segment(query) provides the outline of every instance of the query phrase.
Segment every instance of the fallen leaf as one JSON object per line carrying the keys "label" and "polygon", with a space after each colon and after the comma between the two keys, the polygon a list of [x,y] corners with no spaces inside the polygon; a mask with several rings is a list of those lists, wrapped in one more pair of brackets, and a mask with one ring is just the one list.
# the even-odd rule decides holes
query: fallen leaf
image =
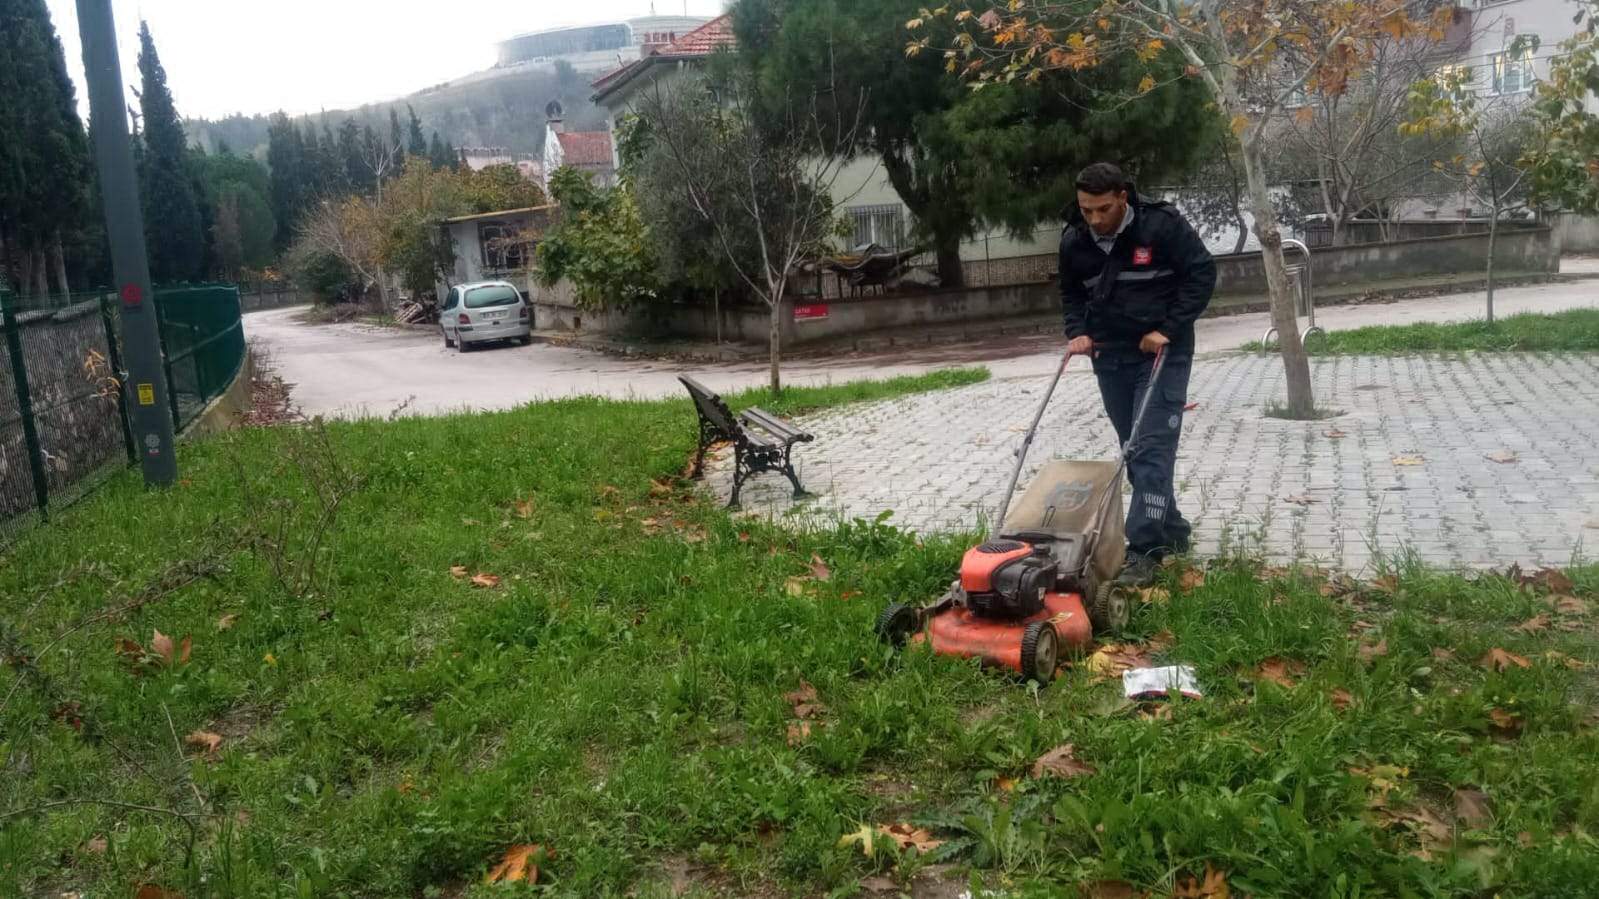
{"label": "fallen leaf", "polygon": [[1169,592],[1165,588],[1157,587],[1139,588],[1140,601],[1145,604],[1165,605],[1170,598]]}
{"label": "fallen leaf", "polygon": [[784,698],[792,707],[794,718],[802,720],[818,718],[827,711],[826,706],[819,701],[815,688],[806,681],[801,681],[801,686],[797,689],[786,694]]}
{"label": "fallen leaf", "polygon": [[469,573],[468,569],[464,566],[457,565],[450,568],[450,572],[452,576],[458,579],[463,579],[467,577]]}
{"label": "fallen leaf", "polygon": [[1000,776],[995,779],[994,785],[997,790],[1007,793],[1014,792],[1018,784],[1017,779],[1007,776]]}
{"label": "fallen leaf", "polygon": [[849,600],[864,595],[859,591],[845,591],[839,595],[839,600]]}
{"label": "fallen leaf", "polygon": [[1586,670],[1587,666],[1584,662],[1566,655],[1557,651],[1550,650],[1545,653],[1545,658],[1552,663],[1563,665],[1571,670],[1578,671]]}
{"label": "fallen leaf", "polygon": [[702,528],[694,527],[681,532],[681,538],[685,543],[696,544],[704,542],[708,536],[707,532]]}
{"label": "fallen leaf", "polygon": [[1456,789],[1454,793],[1454,817],[1468,828],[1481,829],[1491,821],[1488,799],[1484,792],[1474,789]]}
{"label": "fallen leaf", "polygon": [[219,748],[223,740],[222,736],[213,732],[196,730],[185,737],[184,742],[190,746],[214,754]]}
{"label": "fallen leaf", "polygon": [[143,647],[135,641],[125,637],[119,637],[114,644],[114,651],[117,655],[128,657],[130,661],[136,661],[142,658],[145,654]]}
{"label": "fallen leaf", "polygon": [[1533,838],[1531,833],[1527,831],[1522,831],[1517,834],[1517,843],[1523,848],[1530,848],[1533,844]]}
{"label": "fallen leaf", "polygon": [[184,899],[183,894],[179,892],[168,890],[153,884],[142,884],[134,895],[134,899]]}
{"label": "fallen leaf", "polygon": [[1330,699],[1333,706],[1336,710],[1345,711],[1354,705],[1354,697],[1346,690],[1338,688],[1332,691],[1330,695]]}
{"label": "fallen leaf", "polygon": [[877,832],[894,840],[901,850],[914,849],[924,854],[943,845],[944,841],[935,839],[929,831],[906,824],[893,824],[889,825],[880,825],[876,828]]}
{"label": "fallen leaf", "polygon": [[1255,673],[1257,678],[1273,682],[1285,688],[1291,689],[1297,685],[1294,677],[1303,675],[1306,666],[1299,661],[1277,657],[1271,657],[1262,662]]}
{"label": "fallen leaf", "polygon": [[151,652],[163,659],[166,665],[171,665],[176,651],[172,638],[154,629],[151,645]]}
{"label": "fallen leaf", "polygon": [[1308,506],[1320,501],[1316,498],[1312,497],[1307,494],[1290,495],[1284,498],[1287,503],[1303,506]]}
{"label": "fallen leaf", "polygon": [[1385,638],[1374,644],[1361,643],[1357,648],[1357,655],[1363,663],[1370,664],[1374,659],[1385,656],[1389,653]]}
{"label": "fallen leaf", "polygon": [[1139,706],[1138,717],[1142,720],[1149,721],[1171,719],[1174,714],[1174,708],[1170,703],[1154,702],[1148,702]]}
{"label": "fallen leaf", "polygon": [[533,514],[533,502],[530,500],[520,500],[513,503],[513,513],[517,518],[524,519],[530,519]]}
{"label": "fallen leaf", "polygon": [[1419,455],[1401,455],[1393,458],[1392,462],[1396,466],[1420,466],[1424,464],[1424,458]]}
{"label": "fallen leaf", "polygon": [[1568,575],[1558,569],[1548,568],[1543,568],[1531,575],[1523,575],[1516,579],[1524,586],[1541,587],[1552,594],[1571,594],[1575,589],[1575,584]]}
{"label": "fallen leaf", "polygon": [[811,577],[818,581],[827,581],[831,579],[831,570],[823,560],[818,555],[813,554],[810,564]]}
{"label": "fallen leaf", "polygon": [[538,844],[518,844],[510,847],[506,852],[502,861],[488,873],[485,879],[485,883],[510,882],[535,883],[538,877],[538,867],[533,858],[540,848]]}
{"label": "fallen leaf", "polygon": [[1148,652],[1156,654],[1161,653],[1170,648],[1175,642],[1175,635],[1169,630],[1162,630],[1150,638],[1145,645]]}
{"label": "fallen leaf", "polygon": [[1488,668],[1502,672],[1512,667],[1529,668],[1531,663],[1525,658],[1496,647],[1481,658],[1478,663],[1481,667]]}
{"label": "fallen leaf", "polygon": [[501,578],[496,575],[484,573],[480,573],[471,577],[471,582],[472,586],[479,588],[491,589],[499,586],[501,582]]}
{"label": "fallen leaf", "polygon": [[1440,647],[1431,649],[1431,655],[1434,660],[1441,662],[1446,662],[1454,659],[1455,653],[1449,649]]}
{"label": "fallen leaf", "polygon": [[239,617],[238,613],[230,613],[220,617],[216,623],[216,629],[219,631],[225,631],[231,629],[236,623]]}
{"label": "fallen leaf", "polygon": [[1531,634],[1539,633],[1548,629],[1550,621],[1549,616],[1545,614],[1540,614],[1512,628],[1514,630],[1522,633]]}
{"label": "fallen leaf", "polygon": [[1512,464],[1519,461],[1519,457],[1517,453],[1509,450],[1502,450],[1484,456],[1487,460],[1500,464]]}
{"label": "fallen leaf", "polygon": [[1216,869],[1207,861],[1203,880],[1191,876],[1180,880],[1172,895],[1173,899],[1228,899],[1231,895],[1225,873]]}
{"label": "fallen leaf", "polygon": [[1179,579],[1179,585],[1183,590],[1188,591],[1194,590],[1203,586],[1205,582],[1205,576],[1202,570],[1190,568],[1184,571]]}
{"label": "fallen leaf", "polygon": [[1417,806],[1388,812],[1387,816],[1390,823],[1401,823],[1407,825],[1416,834],[1424,852],[1423,858],[1430,858],[1433,851],[1445,849],[1453,842],[1453,828],[1433,811],[1425,806]]}
{"label": "fallen leaf", "polygon": [[811,733],[811,721],[800,720],[790,723],[787,728],[787,744],[791,747],[797,747],[807,740]]}
{"label": "fallen leaf", "polygon": [[807,588],[810,578],[799,576],[791,576],[785,579],[785,591],[788,596],[797,598],[802,597],[806,594]]}
{"label": "fallen leaf", "polygon": [[277,660],[273,653],[267,652],[263,657],[263,662],[270,667],[277,667]]}
{"label": "fallen leaf", "polygon": [[1075,751],[1073,744],[1064,744],[1049,751],[1037,759],[1032,768],[1032,776],[1036,778],[1052,777],[1069,778],[1091,775],[1097,773],[1097,769],[1091,764],[1077,760],[1074,755]]}
{"label": "fallen leaf", "polygon": [[103,836],[97,836],[87,841],[84,846],[84,850],[90,854],[101,855],[105,854],[108,848],[108,840]]}
{"label": "fallen leaf", "polygon": [[1378,577],[1372,581],[1372,586],[1391,594],[1398,592],[1399,586],[1399,581],[1396,575],[1389,574]]}
{"label": "fallen leaf", "polygon": [[1506,736],[1512,736],[1519,733],[1524,725],[1523,719],[1519,716],[1496,707],[1489,711],[1488,716],[1495,730]]}
{"label": "fallen leaf", "polygon": [[846,847],[852,844],[859,844],[864,855],[869,859],[875,856],[875,840],[876,832],[870,825],[862,824],[859,830],[842,836],[837,845],[841,847]]}
{"label": "fallen leaf", "polygon": [[1583,600],[1573,596],[1555,596],[1553,600],[1555,610],[1562,615],[1577,617],[1586,617],[1589,612],[1589,604]]}
{"label": "fallen leaf", "polygon": [[1323,436],[1330,439],[1343,439],[1347,437],[1347,433],[1337,429],[1328,429],[1323,432]]}
{"label": "fallen leaf", "polygon": [[663,478],[652,480],[650,489],[650,493],[657,496],[666,496],[670,495],[674,492],[674,488],[670,479]]}
{"label": "fallen leaf", "polygon": [[1091,673],[1104,678],[1118,676],[1123,672],[1130,669],[1144,666],[1147,658],[1133,645],[1111,643],[1101,647],[1089,656],[1083,664]]}

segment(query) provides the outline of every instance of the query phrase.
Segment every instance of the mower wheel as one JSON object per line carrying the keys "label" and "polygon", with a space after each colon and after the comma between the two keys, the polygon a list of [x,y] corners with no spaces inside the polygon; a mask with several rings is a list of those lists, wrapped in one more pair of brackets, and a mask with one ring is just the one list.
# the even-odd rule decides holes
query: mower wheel
{"label": "mower wheel", "polygon": [[1021,650],[1021,672],[1024,678],[1036,681],[1043,686],[1053,681],[1058,662],[1058,635],[1051,621],[1040,621],[1028,625],[1023,635]]}
{"label": "mower wheel", "polygon": [[883,610],[876,622],[875,631],[879,639],[897,648],[902,647],[916,630],[919,624],[919,617],[915,609],[903,603],[894,603]]}
{"label": "mower wheel", "polygon": [[1131,609],[1127,598],[1109,581],[1099,586],[1089,610],[1089,616],[1096,633],[1117,633],[1124,629],[1130,621]]}

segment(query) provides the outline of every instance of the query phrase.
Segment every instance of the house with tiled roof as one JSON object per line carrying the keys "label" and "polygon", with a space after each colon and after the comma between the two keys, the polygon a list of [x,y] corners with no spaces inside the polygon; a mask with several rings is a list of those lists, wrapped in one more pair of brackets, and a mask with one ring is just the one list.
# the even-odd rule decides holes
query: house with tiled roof
{"label": "house with tiled roof", "polygon": [[[664,44],[646,45],[640,59],[629,62],[593,82],[593,101],[607,111],[607,127],[614,136],[616,123],[630,113],[644,90],[654,85],[666,85],[700,67],[716,53],[737,49],[730,15],[725,14]],[[850,161],[834,183],[835,202],[854,224],[854,233],[846,239],[851,247],[872,244],[896,252],[913,248],[913,223],[907,207],[890,182],[878,159],[868,155]],[[1030,238],[1017,239],[1001,231],[986,232],[962,244],[962,258],[971,262],[983,261],[990,271],[996,259],[1047,254],[1058,242],[1058,228],[1047,228]],[[611,151],[617,152],[614,137]]]}
{"label": "house with tiled roof", "polygon": [[545,191],[549,194],[549,181],[557,169],[568,166],[590,173],[597,185],[612,186],[616,183],[616,159],[613,147],[613,136],[611,130],[592,132],[566,132],[558,103],[551,104],[548,114],[542,171]]}

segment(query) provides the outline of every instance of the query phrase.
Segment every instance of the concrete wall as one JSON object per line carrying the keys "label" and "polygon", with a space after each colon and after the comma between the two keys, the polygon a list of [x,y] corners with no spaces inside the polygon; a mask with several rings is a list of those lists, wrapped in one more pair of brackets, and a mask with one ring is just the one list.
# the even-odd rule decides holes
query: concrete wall
{"label": "concrete wall", "polygon": [[1599,217],[1590,217],[1564,213],[1556,216],[1553,225],[1562,252],[1573,253],[1599,253]]}
{"label": "concrete wall", "polygon": [[210,403],[184,430],[180,436],[184,439],[195,439],[228,430],[238,426],[253,407],[253,378],[255,370],[253,352],[247,350],[244,361],[229,388]]}
{"label": "concrete wall", "polygon": [[[1443,275],[1478,272],[1484,269],[1489,235],[1485,232],[1471,235],[1423,238],[1385,243],[1373,243],[1313,249],[1313,278],[1317,286],[1335,286]],[[1549,227],[1500,230],[1495,250],[1496,268],[1508,272],[1559,272],[1560,250]],[[1259,253],[1217,256],[1219,275],[1218,294],[1245,295],[1266,293],[1263,261]]]}

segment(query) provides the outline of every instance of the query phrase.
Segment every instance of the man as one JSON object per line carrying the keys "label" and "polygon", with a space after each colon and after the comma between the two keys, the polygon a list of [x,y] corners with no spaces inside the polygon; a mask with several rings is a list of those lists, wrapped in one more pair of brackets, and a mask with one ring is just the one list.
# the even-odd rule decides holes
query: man
{"label": "man", "polygon": [[1170,204],[1141,197],[1118,166],[1099,162],[1083,170],[1075,183],[1082,220],[1066,227],[1059,252],[1065,331],[1072,354],[1091,356],[1105,408],[1123,445],[1129,439],[1135,413],[1150,383],[1157,351],[1165,350],[1165,365],[1127,469],[1133,488],[1126,524],[1127,562],[1118,583],[1143,587],[1153,582],[1157,566],[1167,553],[1188,551],[1192,529],[1175,505],[1174,470],[1194,349],[1194,323],[1211,301],[1217,277],[1214,261],[1193,227]]}

